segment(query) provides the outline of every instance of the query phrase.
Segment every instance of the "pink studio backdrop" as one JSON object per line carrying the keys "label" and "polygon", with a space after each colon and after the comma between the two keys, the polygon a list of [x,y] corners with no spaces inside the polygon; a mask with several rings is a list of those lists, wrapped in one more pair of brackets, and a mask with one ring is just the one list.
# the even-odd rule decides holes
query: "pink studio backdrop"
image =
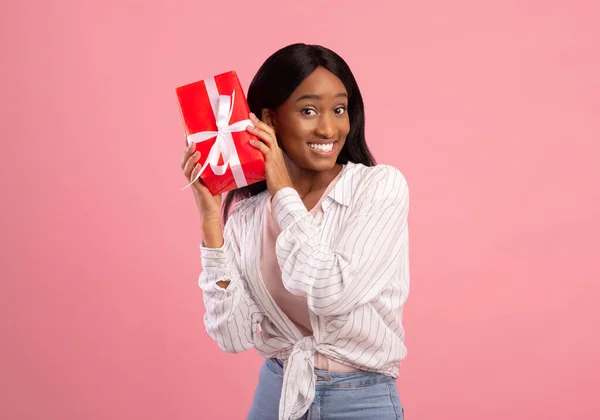
{"label": "pink studio backdrop", "polygon": [[406,310],[408,352],[398,383],[408,419],[599,419],[600,269],[598,258],[600,227],[600,38],[598,1],[357,1],[309,0],[301,2],[193,1],[9,1],[0,5],[2,56],[1,84],[2,186],[0,409],[1,419],[242,419],[251,401],[261,360],[253,350],[236,355],[222,353],[204,332],[202,295],[198,287],[200,230],[194,201],[179,167],[185,139],[173,88],[226,70],[237,69],[245,89],[265,57],[291,42],[321,43],[339,52],[354,70],[366,102],[368,141],[380,163],[394,164],[405,173],[411,188],[411,294]]}

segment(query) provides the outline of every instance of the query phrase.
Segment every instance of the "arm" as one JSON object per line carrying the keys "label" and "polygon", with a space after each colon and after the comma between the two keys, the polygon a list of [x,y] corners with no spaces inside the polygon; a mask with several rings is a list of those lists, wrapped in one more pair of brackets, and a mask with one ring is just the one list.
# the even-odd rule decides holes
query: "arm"
{"label": "arm", "polygon": [[405,180],[401,173],[393,168],[385,166],[381,168],[379,176],[372,177],[372,185],[365,186],[365,193],[350,215],[338,237],[331,247],[320,241],[321,228],[304,206],[296,191],[291,188],[280,189],[273,199],[274,214],[282,230],[277,242],[277,256],[282,272],[284,287],[293,294],[307,297],[309,307],[316,315],[335,315],[348,312],[357,306],[364,304],[377,296],[392,279],[399,278],[408,285],[408,232],[407,219],[409,203],[409,191]]}
{"label": "arm", "polygon": [[[245,282],[241,276],[239,267],[240,251],[235,234],[241,232],[239,213],[234,212],[229,218],[219,241],[220,225],[218,230],[213,226],[204,226],[205,240],[201,248],[202,271],[199,278],[199,286],[202,290],[206,311],[204,317],[204,321],[207,332],[212,339],[216,341],[221,349],[227,352],[237,353],[253,347],[253,332],[262,319],[262,314],[246,288]],[[208,247],[216,243],[222,243],[218,248]]]}

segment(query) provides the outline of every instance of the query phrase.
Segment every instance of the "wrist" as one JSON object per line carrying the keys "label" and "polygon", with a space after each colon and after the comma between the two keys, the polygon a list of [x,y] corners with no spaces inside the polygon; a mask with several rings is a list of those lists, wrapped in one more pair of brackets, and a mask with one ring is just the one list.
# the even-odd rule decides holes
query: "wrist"
{"label": "wrist", "polygon": [[203,226],[218,225],[220,228],[221,222],[221,218],[220,214],[216,214],[218,215],[207,215],[202,217],[201,221]]}
{"label": "wrist", "polygon": [[211,219],[203,221],[202,229],[203,237],[203,247],[208,248],[220,248],[224,245],[224,240],[223,233],[220,220],[216,219]]}
{"label": "wrist", "polygon": [[291,182],[290,183],[286,185],[287,184],[276,186],[270,189],[269,190],[270,195],[273,197],[281,190],[287,188],[293,188],[293,186]]}

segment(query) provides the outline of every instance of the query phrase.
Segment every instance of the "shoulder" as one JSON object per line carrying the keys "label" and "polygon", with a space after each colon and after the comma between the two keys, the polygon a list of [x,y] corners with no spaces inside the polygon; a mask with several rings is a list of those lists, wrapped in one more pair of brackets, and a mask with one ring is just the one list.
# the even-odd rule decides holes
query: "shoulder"
{"label": "shoulder", "polygon": [[408,198],[408,184],[406,178],[402,172],[394,166],[382,164],[369,167],[362,164],[353,164],[348,169],[348,177],[352,178],[353,201],[367,201],[369,202],[382,200],[389,201],[403,200]]}

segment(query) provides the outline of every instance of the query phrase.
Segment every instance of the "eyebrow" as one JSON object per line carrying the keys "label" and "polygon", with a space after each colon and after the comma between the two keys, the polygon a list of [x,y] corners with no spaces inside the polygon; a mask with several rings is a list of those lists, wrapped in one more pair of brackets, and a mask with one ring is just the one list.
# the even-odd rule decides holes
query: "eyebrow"
{"label": "eyebrow", "polygon": [[[308,95],[304,95],[297,99],[296,102],[303,100],[312,99],[319,100],[322,98],[318,95],[314,94],[306,94]],[[345,93],[339,93],[335,95],[335,98],[342,98],[340,97],[348,98],[348,95]]]}

